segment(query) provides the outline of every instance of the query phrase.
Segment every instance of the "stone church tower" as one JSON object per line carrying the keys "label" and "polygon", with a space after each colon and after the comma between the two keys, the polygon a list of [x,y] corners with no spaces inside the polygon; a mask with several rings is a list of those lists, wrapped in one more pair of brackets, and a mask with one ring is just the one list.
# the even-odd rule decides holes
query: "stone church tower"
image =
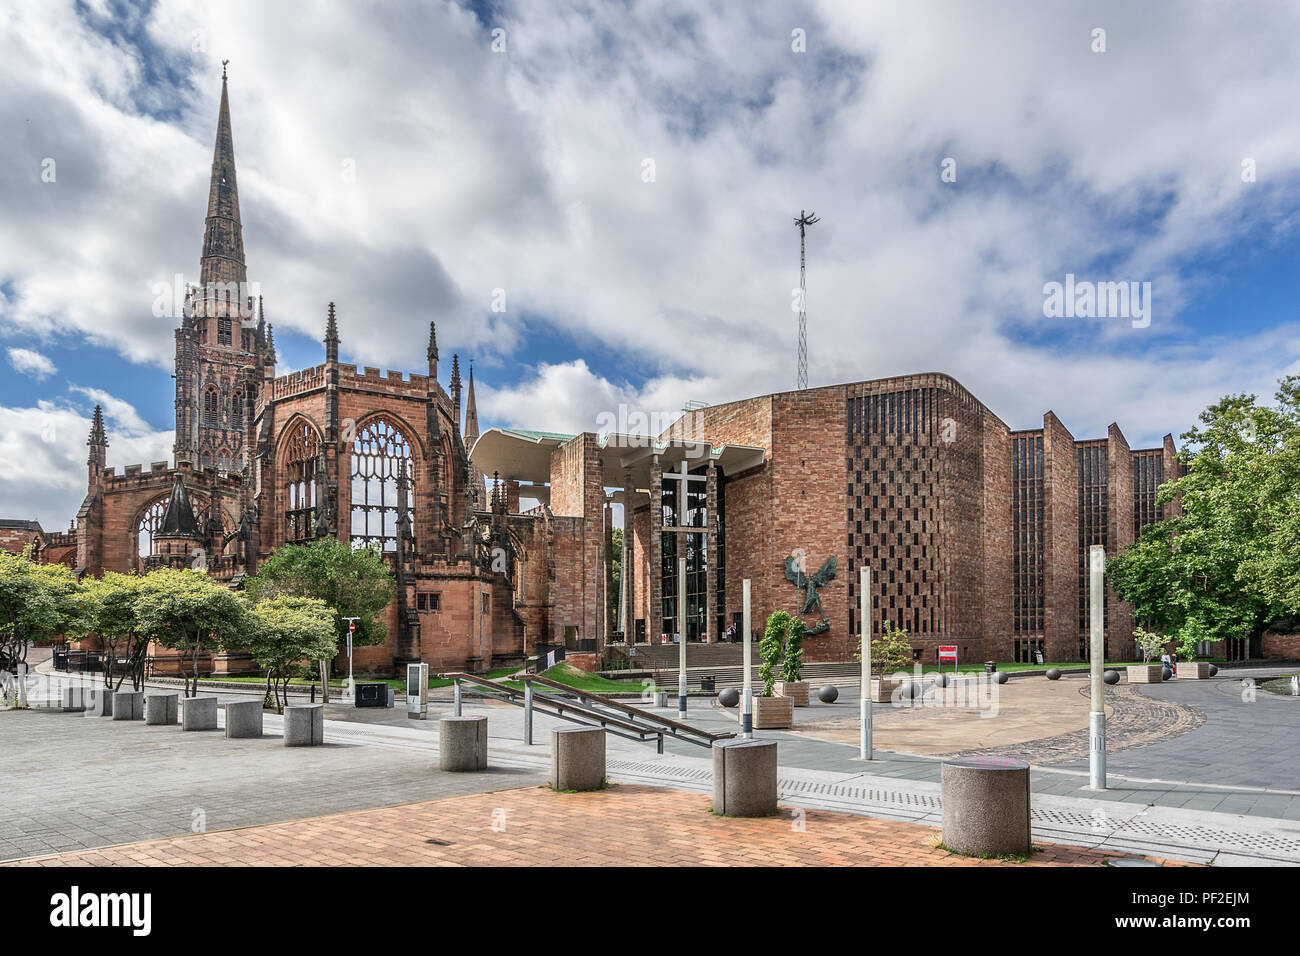
{"label": "stone church tower", "polygon": [[221,472],[243,472],[248,464],[246,427],[250,424],[259,386],[274,375],[274,351],[259,295],[254,326],[254,302],[245,264],[226,74],[224,70],[198,286],[189,289],[181,327],[175,333],[175,460],[199,468],[214,468]]}

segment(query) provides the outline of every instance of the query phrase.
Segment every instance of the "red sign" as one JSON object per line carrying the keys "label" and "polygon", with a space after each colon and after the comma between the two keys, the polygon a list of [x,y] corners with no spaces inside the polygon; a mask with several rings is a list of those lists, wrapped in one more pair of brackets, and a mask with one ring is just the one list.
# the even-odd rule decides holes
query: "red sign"
{"label": "red sign", "polygon": [[349,633],[355,633],[355,621],[349,621]]}
{"label": "red sign", "polygon": [[940,661],[956,661],[958,648],[955,646],[939,646],[938,650]]}

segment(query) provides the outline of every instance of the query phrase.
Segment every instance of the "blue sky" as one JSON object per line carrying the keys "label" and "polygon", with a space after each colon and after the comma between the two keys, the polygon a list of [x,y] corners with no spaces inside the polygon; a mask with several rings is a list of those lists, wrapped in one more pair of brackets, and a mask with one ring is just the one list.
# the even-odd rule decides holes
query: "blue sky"
{"label": "blue sky", "polygon": [[[320,362],[326,302],[338,303],[344,361],[419,372],[430,318],[438,321],[444,382],[454,353],[474,362],[481,423],[576,432],[621,407],[657,413],[794,387],[798,210],[823,216],[809,234],[809,376],[812,386],[932,369],[952,373],[1013,427],[1033,427],[1050,408],[1080,437],[1098,436],[1115,420],[1136,447],[1188,428],[1201,408],[1229,391],[1269,393],[1278,376],[1300,371],[1296,221],[1300,221],[1300,82],[1293,65],[1300,10],[1282,2],[1253,5],[1251,17],[1220,3],[965,3],[760,2],[713,10],[682,2],[395,5],[383,19],[354,4],[152,2],[17,0],[0,36],[0,304],[0,515],[64,524],[84,493],[84,433],[94,401],[107,403],[113,465],[165,458],[172,443],[172,320],[151,315],[152,282],[196,277],[222,62],[227,59],[249,278],[262,285],[283,371]],[[1152,283],[1152,324],[1138,330],[1123,318],[1053,319],[1043,315],[1043,286],[1071,274],[1082,280]]]}

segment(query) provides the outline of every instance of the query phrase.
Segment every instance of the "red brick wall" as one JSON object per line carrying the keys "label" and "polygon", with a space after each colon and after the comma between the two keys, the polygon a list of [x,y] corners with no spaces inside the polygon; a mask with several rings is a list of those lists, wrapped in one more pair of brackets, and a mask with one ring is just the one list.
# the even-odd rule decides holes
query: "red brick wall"
{"label": "red brick wall", "polygon": [[1052,661],[1074,660],[1077,656],[1078,626],[1078,465],[1075,438],[1050,410],[1044,417],[1043,435],[1044,473],[1043,487],[1044,503],[1044,624],[1045,656]]}
{"label": "red brick wall", "polygon": [[1300,660],[1300,634],[1281,634],[1267,633],[1262,636],[1261,647],[1261,653],[1264,658],[1282,660]]}
{"label": "red brick wall", "polygon": [[983,616],[981,656],[1001,661],[1013,659],[1012,576],[1013,567],[1011,498],[1012,464],[1012,447],[1010,434],[1004,425],[986,410],[982,439],[984,463],[982,548],[984,569],[981,597]]}
{"label": "red brick wall", "polygon": [[[1132,454],[1124,435],[1116,424],[1110,424],[1108,431],[1108,512],[1107,557],[1116,555],[1134,541],[1134,498]],[[1106,636],[1111,654],[1121,659],[1133,648],[1134,615],[1131,606],[1121,601],[1108,583],[1109,610]]]}

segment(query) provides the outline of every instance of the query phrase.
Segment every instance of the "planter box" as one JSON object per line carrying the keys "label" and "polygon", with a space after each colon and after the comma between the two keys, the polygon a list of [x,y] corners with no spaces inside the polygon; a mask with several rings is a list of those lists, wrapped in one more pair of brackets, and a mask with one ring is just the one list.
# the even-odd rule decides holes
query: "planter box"
{"label": "planter box", "polygon": [[[793,702],[791,698],[775,696],[765,697],[755,695],[753,699],[753,728],[758,729],[789,729],[793,722]],[[738,722],[743,721],[743,715],[738,707]]]}
{"label": "planter box", "polygon": [[1210,679],[1210,662],[1179,662],[1177,675],[1179,679]]}
{"label": "planter box", "polygon": [[804,681],[786,683],[778,680],[774,685],[774,692],[782,697],[791,699],[795,707],[809,707],[810,684]]}
{"label": "planter box", "polygon": [[1128,683],[1162,683],[1162,666],[1159,662],[1147,665],[1134,665],[1126,667]]}
{"label": "planter box", "polygon": [[871,683],[871,700],[875,703],[893,703],[893,695],[901,685],[903,681],[892,679],[873,679]]}

